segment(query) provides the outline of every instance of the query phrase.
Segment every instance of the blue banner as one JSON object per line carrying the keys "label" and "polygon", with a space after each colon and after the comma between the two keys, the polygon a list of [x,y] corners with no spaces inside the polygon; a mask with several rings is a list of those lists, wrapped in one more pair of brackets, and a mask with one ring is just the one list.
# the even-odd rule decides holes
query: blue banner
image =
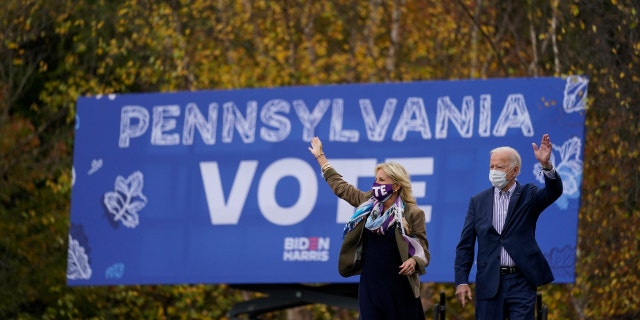
{"label": "blue banner", "polygon": [[343,226],[355,209],[331,193],[309,148],[311,137],[320,136],[329,162],[349,181],[366,191],[373,185],[375,164],[392,160],[402,163],[411,175],[414,196],[425,213],[432,261],[422,282],[454,282],[453,260],[470,197],[489,187],[489,150],[506,144],[519,150],[523,161],[519,182],[544,183],[530,143],[539,143],[543,133],[549,133],[553,144],[552,161],[564,181],[564,195],[543,213],[538,224],[537,237],[559,283],[574,283],[585,113],[588,79],[579,76],[562,78],[509,79],[337,85],[165,93],[102,95],[78,98],[77,108],[67,274],[68,285],[223,283],[319,283],[356,282],[358,277],[342,278],[336,270]]}

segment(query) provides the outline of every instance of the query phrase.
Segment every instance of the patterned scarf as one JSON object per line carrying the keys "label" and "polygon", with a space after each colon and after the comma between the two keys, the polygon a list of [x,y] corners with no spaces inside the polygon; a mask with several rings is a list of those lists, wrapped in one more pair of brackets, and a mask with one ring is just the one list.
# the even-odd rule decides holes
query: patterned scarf
{"label": "patterned scarf", "polygon": [[[400,227],[403,238],[408,245],[409,257],[417,256],[426,262],[426,258],[422,245],[414,238],[406,235],[405,230],[404,219],[402,219],[404,211],[404,204],[399,196],[393,205],[387,210],[381,214],[383,206],[382,202],[379,202],[372,197],[367,201],[357,207],[355,213],[345,225],[343,232],[343,239],[346,234],[354,229],[360,222],[366,218],[365,227],[373,232],[380,234],[384,234],[389,227],[395,223]],[[360,253],[358,249],[358,255]]]}

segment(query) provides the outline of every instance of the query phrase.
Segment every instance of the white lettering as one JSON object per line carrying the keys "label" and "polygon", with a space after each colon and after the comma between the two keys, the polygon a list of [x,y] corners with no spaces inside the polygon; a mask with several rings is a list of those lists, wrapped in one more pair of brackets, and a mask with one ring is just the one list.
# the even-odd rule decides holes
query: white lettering
{"label": "white lettering", "polygon": [[[307,183],[310,181],[317,181],[315,173],[308,163],[299,159],[293,158],[285,158],[275,162],[265,169],[258,186],[258,205],[264,217],[275,225],[292,225],[298,223],[306,218],[311,212],[317,200],[317,191],[318,187],[317,183]],[[275,195],[278,182],[283,178],[289,176],[294,177],[298,182],[300,192],[296,203],[287,209],[277,204]]]}
{"label": "white lettering", "polygon": [[291,123],[289,119],[276,113],[280,112],[288,114],[290,111],[290,105],[284,100],[276,99],[268,102],[261,111],[260,118],[264,124],[271,126],[279,130],[272,130],[265,127],[261,128],[260,135],[263,140],[269,142],[278,142],[282,141],[288,137],[291,131]]}
{"label": "white lettering", "polygon": [[375,197],[382,196],[386,196],[388,193],[386,189],[385,185],[379,185],[381,186],[376,186],[372,187],[372,190]]}
{"label": "white lettering", "polygon": [[241,161],[234,180],[229,197],[227,202],[224,198],[224,192],[217,162],[201,162],[200,166],[210,218],[213,225],[228,224],[237,224],[246,201],[249,189],[258,164],[258,161]]}
{"label": "white lettering", "polygon": [[533,136],[534,132],[530,116],[526,107],[524,96],[521,94],[514,94],[509,95],[496,124],[493,130],[494,136],[501,137],[505,135],[508,128],[520,128],[524,136],[529,137]]}
{"label": "white lettering", "polygon": [[491,119],[491,95],[483,94],[480,99],[480,103],[479,122],[478,130],[479,136],[484,137],[490,137]]}
{"label": "white lettering", "polygon": [[233,128],[235,127],[245,144],[253,143],[255,139],[255,133],[257,118],[257,101],[248,101],[246,109],[246,117],[242,115],[242,114],[236,105],[232,102],[225,103],[223,106],[223,118],[222,141],[226,143],[231,143],[233,140]]}
{"label": "white lettering", "polygon": [[294,108],[304,128],[303,133],[303,141],[310,141],[315,135],[315,129],[318,124],[328,109],[330,105],[330,99],[322,99],[318,101],[318,102],[312,113],[310,113],[303,100],[294,100],[293,103]]}
{"label": "white lettering", "polygon": [[285,237],[284,242],[284,250],[329,250],[330,239],[329,237]]}
{"label": "white lettering", "polygon": [[296,238],[288,237],[287,236],[284,240],[284,250],[292,250],[296,248]]}
{"label": "white lettering", "polygon": [[321,237],[323,238],[318,238],[318,250],[329,250],[330,242],[330,238],[328,237]]}
{"label": "white lettering", "polygon": [[408,98],[403,111],[397,124],[392,136],[392,141],[404,141],[408,131],[416,131],[420,133],[423,139],[431,139],[431,134],[426,111],[422,98],[414,97]]}
{"label": "white lettering", "polygon": [[[260,213],[271,223],[277,225],[293,225],[301,222],[309,216],[316,204],[318,191],[317,178],[312,167],[305,161],[294,158],[287,158],[276,161],[267,167],[259,181],[257,194]],[[212,225],[237,224],[246,202],[248,194],[258,166],[258,161],[240,161],[228,198],[224,198],[225,193],[217,162],[201,162],[200,166],[210,218]],[[417,158],[389,158],[385,160],[399,162],[405,167],[412,179],[413,196],[418,200],[426,196],[426,182],[421,180],[419,176],[433,175],[434,161],[432,157],[419,157]],[[332,160],[332,164],[341,172],[345,172],[344,179],[357,186],[359,179],[366,178],[373,179],[376,159],[343,159]],[[276,191],[278,183],[285,177],[293,177],[298,181],[299,192],[296,202],[289,207],[283,207],[276,201]],[[354,209],[352,205],[336,197],[336,223],[341,224],[346,223],[352,215]],[[306,249],[310,244],[302,240],[285,240],[285,249]],[[425,219],[429,223],[431,215],[431,205],[419,205],[425,213]],[[319,239],[317,245],[320,249],[329,247],[328,240]],[[367,190],[369,186],[361,189]]]}
{"label": "white lettering", "polygon": [[[218,127],[218,103],[209,103],[208,115],[204,115],[195,103],[187,103],[184,109],[183,130],[177,130],[177,120],[182,111],[180,105],[154,106],[151,118],[146,107],[132,105],[122,106],[118,147],[129,148],[131,138],[143,137],[152,121],[150,143],[157,146],[193,145],[196,128],[205,145],[214,145],[216,141],[216,131]],[[345,117],[345,108],[343,99],[319,99],[313,111],[309,110],[303,100],[294,100],[292,104],[302,126],[302,141],[309,141],[316,135],[316,129],[331,106],[329,129],[329,141],[356,143],[360,138],[360,132],[355,129],[344,129]],[[508,129],[520,129],[524,136],[529,137],[534,135],[533,125],[523,95],[516,93],[508,96],[495,126],[491,131],[491,94],[480,94],[478,117],[478,136],[487,138],[492,134],[497,137],[505,136]],[[448,131],[449,122],[454,125],[460,137],[472,139],[475,115],[475,103],[472,96],[464,96],[459,110],[448,96],[436,97],[435,139],[445,139],[449,136]],[[258,124],[258,101],[251,100],[246,102],[244,114],[232,100],[223,104],[220,129],[221,143],[233,143],[236,131],[244,144],[254,143]],[[286,140],[294,130],[290,117],[291,104],[282,99],[273,99],[266,102],[260,111],[260,129],[259,136],[262,141],[277,143]],[[423,98],[419,97],[408,97],[391,134],[391,141],[401,142],[406,140],[408,132],[417,132],[423,140],[433,139]],[[365,132],[369,141],[380,142],[384,141],[393,118],[398,102],[396,98],[387,98],[378,118],[370,99],[359,99],[359,105]]]}
{"label": "white lettering", "polygon": [[[140,137],[147,129],[149,124],[149,112],[145,108],[138,106],[124,106],[121,111],[120,131],[119,140],[119,148],[127,148],[129,145],[130,138]],[[137,123],[132,123],[133,118],[137,120]]]}
{"label": "white lettering", "polygon": [[218,112],[218,105],[214,103],[209,104],[208,121],[203,116],[196,104],[190,102],[186,107],[185,113],[183,137],[182,141],[183,145],[192,145],[194,138],[194,129],[197,128],[201,136],[204,143],[208,145],[212,145],[215,144]]}
{"label": "white lettering", "polygon": [[329,251],[301,251],[296,250],[292,251],[283,251],[283,261],[320,261],[325,262],[329,260]]}
{"label": "white lettering", "polygon": [[463,98],[462,111],[459,111],[451,101],[449,97],[444,97],[438,98],[437,103],[436,130],[436,139],[443,139],[447,138],[447,134],[449,119],[452,122],[460,134],[461,137],[466,138],[472,137],[474,108],[473,104],[474,102],[471,96],[466,96]]}
{"label": "white lettering", "polygon": [[285,237],[284,242],[283,261],[328,261],[329,257],[329,249],[330,237]]}
{"label": "white lettering", "polygon": [[330,134],[329,135],[331,141],[353,142],[357,142],[359,139],[359,135],[358,131],[354,130],[342,130],[343,122],[344,104],[342,99],[334,99],[331,120]]}
{"label": "white lettering", "polygon": [[368,99],[360,99],[360,107],[365,125],[367,136],[370,141],[383,141],[386,133],[391,121],[397,103],[397,99],[387,99],[383,110],[378,121],[376,118],[371,101]]}
{"label": "white lettering", "polygon": [[297,249],[304,250],[308,250],[309,248],[309,243],[310,243],[308,238],[299,238]]}
{"label": "white lettering", "polygon": [[176,117],[180,115],[180,107],[177,105],[170,105],[166,106],[157,106],[153,108],[153,121],[151,139],[151,144],[156,145],[176,145],[180,143],[179,133],[165,134],[163,133],[176,128],[176,120],[169,117]]}

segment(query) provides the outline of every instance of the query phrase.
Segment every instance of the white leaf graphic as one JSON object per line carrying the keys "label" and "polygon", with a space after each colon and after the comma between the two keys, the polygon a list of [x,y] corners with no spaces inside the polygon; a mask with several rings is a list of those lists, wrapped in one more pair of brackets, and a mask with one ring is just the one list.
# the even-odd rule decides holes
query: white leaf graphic
{"label": "white leaf graphic", "polygon": [[[574,137],[564,142],[560,147],[553,146],[554,151],[558,153],[560,157],[556,157],[556,153],[552,153],[551,160],[552,163],[561,177],[563,182],[563,194],[576,198],[580,191],[579,188],[583,170],[583,163],[580,158],[581,154],[582,144],[581,139]],[[540,164],[536,163],[534,167],[534,174],[540,172],[541,168]],[[537,180],[542,183],[544,183],[544,178],[540,175],[536,175]]]}
{"label": "white leaf graphic", "polygon": [[131,228],[135,228],[139,223],[138,212],[142,210],[146,205],[147,199],[142,193],[144,183],[143,179],[143,175],[140,171],[136,171],[126,179],[121,176],[117,176],[114,187],[115,191],[105,193],[104,198],[104,203],[108,211],[114,215],[114,221],[121,221],[124,226]]}
{"label": "white leaf graphic", "polygon": [[103,160],[101,159],[93,159],[91,163],[91,167],[89,171],[88,170],[88,175],[90,175],[98,171],[103,165]]}
{"label": "white leaf graphic", "polygon": [[116,263],[106,269],[105,274],[105,278],[110,279],[117,279],[122,278],[123,275],[125,270],[125,267],[123,263]]}
{"label": "white leaf graphic", "polygon": [[576,136],[563,144],[559,149],[560,157],[561,161],[558,163],[557,170],[563,179],[564,189],[564,194],[574,194],[579,192],[579,186],[582,174],[583,163],[580,158],[581,150],[581,141]]}
{"label": "white leaf graphic", "polygon": [[84,249],[77,240],[74,240],[69,234],[68,262],[67,260],[67,278],[72,280],[81,279],[87,279],[91,278],[92,272],[91,268],[89,264],[89,259]]}
{"label": "white leaf graphic", "polygon": [[588,84],[588,80],[586,77],[576,76],[570,76],[566,78],[566,83],[564,92],[563,109],[568,113],[580,111],[586,109],[587,88]]}

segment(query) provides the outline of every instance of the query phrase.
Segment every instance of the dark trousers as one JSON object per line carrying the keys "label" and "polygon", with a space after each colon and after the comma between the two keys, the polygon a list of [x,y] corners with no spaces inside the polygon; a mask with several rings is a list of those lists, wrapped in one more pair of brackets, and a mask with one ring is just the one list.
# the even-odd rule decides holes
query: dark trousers
{"label": "dark trousers", "polygon": [[503,319],[514,320],[534,320],[535,316],[536,287],[527,280],[520,272],[511,274],[501,274],[500,284],[498,292],[494,298],[490,299],[476,301],[476,320],[499,320]]}

